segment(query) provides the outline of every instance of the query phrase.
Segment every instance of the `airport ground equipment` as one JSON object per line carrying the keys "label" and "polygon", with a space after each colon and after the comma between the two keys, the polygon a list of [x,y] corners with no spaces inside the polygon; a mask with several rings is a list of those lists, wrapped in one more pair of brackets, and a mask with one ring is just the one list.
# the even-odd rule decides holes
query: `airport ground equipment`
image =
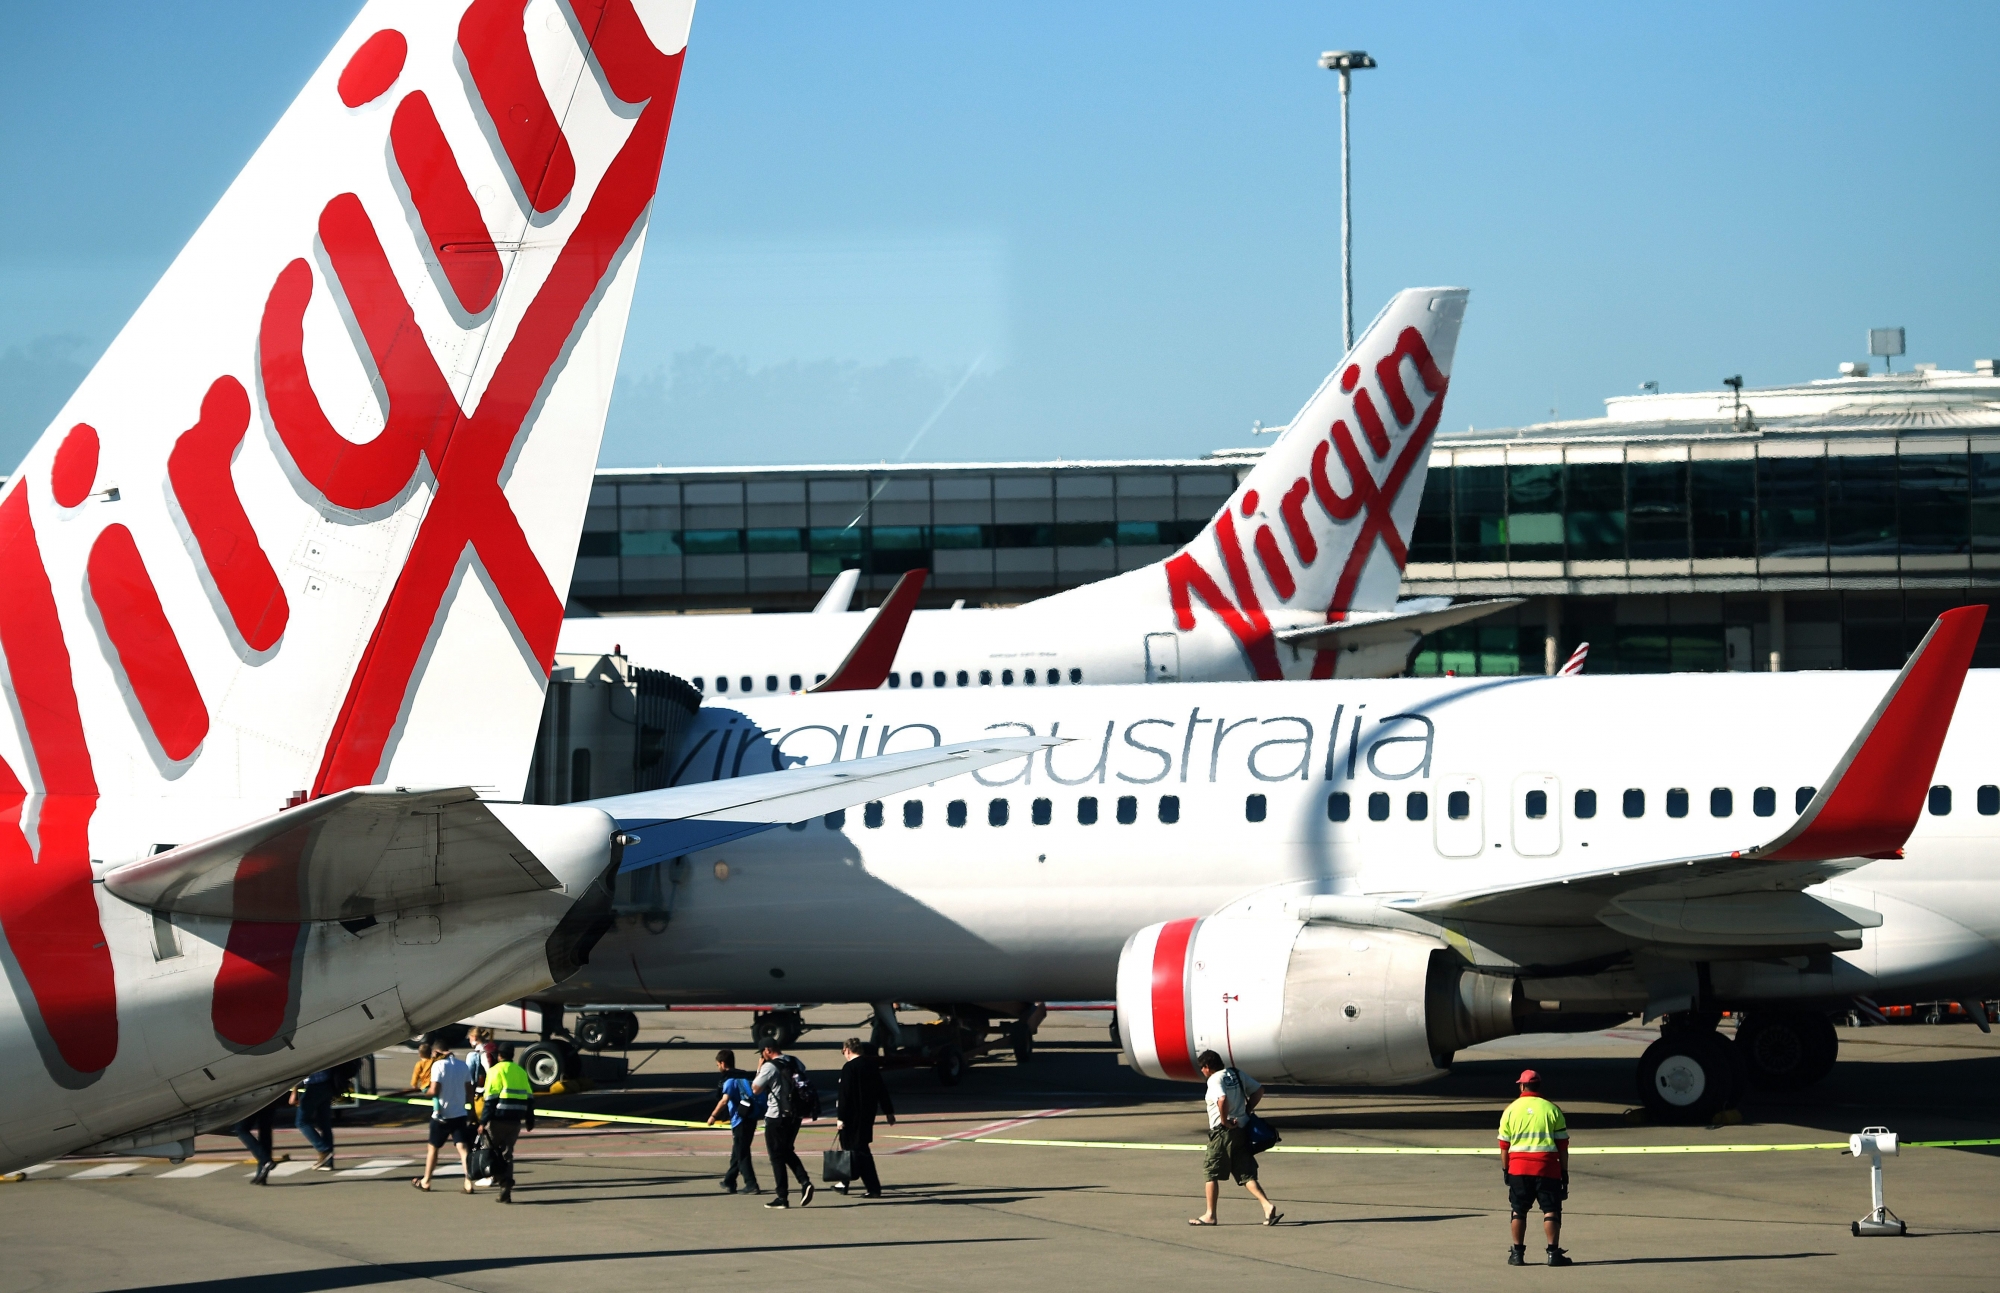
{"label": "airport ground equipment", "polygon": [[1902,1236],[1908,1233],[1906,1224],[1885,1207],[1882,1159],[1886,1156],[1899,1156],[1898,1135],[1884,1127],[1867,1127],[1850,1138],[1849,1153],[1858,1160],[1865,1155],[1870,1161],[1872,1201],[1873,1206],[1870,1213],[1851,1224],[1851,1233],[1857,1237],[1884,1236]]}

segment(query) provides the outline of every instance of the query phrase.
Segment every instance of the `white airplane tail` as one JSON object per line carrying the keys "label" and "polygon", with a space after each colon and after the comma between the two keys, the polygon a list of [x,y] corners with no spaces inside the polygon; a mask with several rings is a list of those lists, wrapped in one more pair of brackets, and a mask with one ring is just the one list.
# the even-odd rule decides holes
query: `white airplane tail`
{"label": "white airplane tail", "polygon": [[[0,648],[17,722],[0,725],[0,955],[52,1070],[84,1083],[117,1051],[117,1015],[90,859],[125,859],[281,804],[379,781],[484,786],[514,795],[524,782],[681,69],[692,0],[372,0],[0,494]],[[295,928],[237,924],[217,987],[218,1031],[229,984],[264,993],[306,944]],[[145,810],[99,811],[99,798],[143,801]]]}
{"label": "white airplane tail", "polygon": [[[1316,622],[1337,622],[1353,611],[1387,611],[1395,606],[1425,478],[1431,440],[1441,418],[1451,364],[1468,294],[1461,288],[1406,289],[1393,298],[1198,537],[1163,564],[1167,592],[1179,630],[1191,631],[1204,610],[1227,626],[1259,678],[1283,677],[1273,630]],[[1320,651],[1312,676],[1332,677],[1336,653]]]}

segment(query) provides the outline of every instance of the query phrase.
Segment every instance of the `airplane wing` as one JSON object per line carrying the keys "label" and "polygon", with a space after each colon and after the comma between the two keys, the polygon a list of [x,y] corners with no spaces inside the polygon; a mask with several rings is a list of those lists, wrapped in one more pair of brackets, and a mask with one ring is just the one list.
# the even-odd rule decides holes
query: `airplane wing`
{"label": "airplane wing", "polygon": [[1389,612],[1352,620],[1280,630],[1273,635],[1282,643],[1304,649],[1335,649],[1399,641],[1411,634],[1425,634],[1479,619],[1503,609],[1521,604],[1527,599],[1520,597],[1506,597],[1470,602],[1442,607]]}
{"label": "airplane wing", "polygon": [[814,692],[875,689],[886,680],[924,583],[927,571],[918,569],[905,572],[896,583],[845,659],[824,681],[809,689]]}
{"label": "airplane wing", "polygon": [[774,772],[650,791],[590,802],[616,818],[625,840],[621,870],[633,870],[695,851],[993,765],[1025,757],[1066,742],[1067,738],[1014,736],[992,738],[870,758],[790,768]]}
{"label": "airplane wing", "polygon": [[1874,912],[1798,892],[1874,859],[1898,856],[1923,809],[1929,786],[1986,613],[1984,606],[1969,606],[1941,614],[1798,821],[1774,839],[1721,854],[1681,857],[1573,872],[1528,882],[1390,900],[1386,906],[1437,920],[1532,926],[1580,925],[1596,921],[1653,942],[1759,946],[1819,942],[1858,947],[1858,930],[1881,923]]}

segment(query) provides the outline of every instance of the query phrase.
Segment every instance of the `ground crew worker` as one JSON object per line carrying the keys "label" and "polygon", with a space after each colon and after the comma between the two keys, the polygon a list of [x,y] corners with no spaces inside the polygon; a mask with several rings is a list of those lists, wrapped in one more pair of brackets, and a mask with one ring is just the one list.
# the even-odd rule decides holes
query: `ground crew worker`
{"label": "ground crew worker", "polygon": [[1497,1137],[1510,1201],[1512,1245],[1506,1262],[1511,1266],[1525,1265],[1525,1236],[1529,1205],[1538,1203],[1542,1212],[1548,1266],[1566,1266],[1573,1263],[1559,1244],[1563,1200],[1567,1197],[1569,1143],[1565,1116],[1557,1106],[1539,1095],[1540,1076],[1533,1070],[1524,1070],[1517,1080],[1519,1096],[1503,1113]]}
{"label": "ground crew worker", "polygon": [[513,1062],[514,1048],[510,1042],[499,1045],[497,1058],[488,1072],[484,1088],[485,1101],[482,1120],[492,1152],[494,1180],[501,1186],[500,1203],[510,1203],[514,1179],[514,1147],[522,1130],[532,1130],[534,1121],[533,1088],[525,1069]]}

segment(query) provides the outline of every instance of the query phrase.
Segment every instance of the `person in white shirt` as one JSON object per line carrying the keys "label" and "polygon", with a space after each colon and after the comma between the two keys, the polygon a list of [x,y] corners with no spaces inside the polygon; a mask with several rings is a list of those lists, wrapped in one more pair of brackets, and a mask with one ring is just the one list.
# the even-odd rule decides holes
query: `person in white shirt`
{"label": "person in white shirt", "polygon": [[1264,1209],[1263,1225],[1276,1225],[1283,1217],[1257,1180],[1257,1164],[1248,1142],[1249,1111],[1259,1105],[1264,1091],[1254,1079],[1225,1064],[1217,1053],[1208,1049],[1199,1055],[1197,1063],[1206,1082],[1205,1105],[1210,1133],[1205,1158],[1205,1214],[1188,1221],[1193,1226],[1215,1226],[1220,1181],[1231,1176],[1257,1199]]}
{"label": "person in white shirt", "polygon": [[[424,1171],[421,1177],[412,1179],[413,1186],[424,1191],[430,1191],[440,1149],[449,1140],[456,1141],[461,1168],[467,1169],[469,1152],[476,1130],[468,1109],[474,1075],[469,1065],[447,1049],[439,1048],[431,1068],[429,1092],[433,1101]],[[468,1194],[474,1191],[468,1170],[463,1188]]]}

